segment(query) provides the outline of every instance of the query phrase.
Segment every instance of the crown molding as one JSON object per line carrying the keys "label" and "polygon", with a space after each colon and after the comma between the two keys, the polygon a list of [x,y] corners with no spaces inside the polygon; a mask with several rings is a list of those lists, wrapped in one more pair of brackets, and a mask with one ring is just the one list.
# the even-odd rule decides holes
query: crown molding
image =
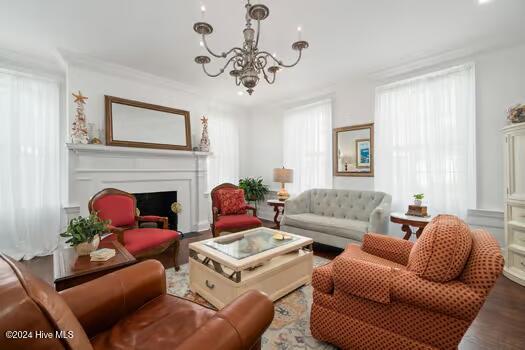
{"label": "crown molding", "polygon": [[38,56],[31,54],[13,51],[6,49],[0,49],[0,66],[9,69],[22,71],[25,73],[33,74],[61,81],[65,79],[65,71],[58,60],[54,62],[48,58]]}
{"label": "crown molding", "polygon": [[77,67],[84,68],[101,73],[118,76],[122,78],[134,80],[157,86],[162,86],[167,88],[174,89],[199,96],[199,88],[170,79],[162,77],[122,65],[101,60],[91,56],[70,51],[62,48],[58,48],[57,51],[67,66],[71,65]]}
{"label": "crown molding", "polygon": [[373,71],[368,74],[369,79],[377,81],[383,81],[402,76],[407,74],[424,70],[433,67],[472,58],[474,56],[499,50],[515,47],[523,44],[523,42],[513,42],[497,45],[485,45],[481,44],[476,46],[464,47],[457,49],[432,53],[423,54],[419,57],[411,60],[407,60],[403,63],[380,69]]}

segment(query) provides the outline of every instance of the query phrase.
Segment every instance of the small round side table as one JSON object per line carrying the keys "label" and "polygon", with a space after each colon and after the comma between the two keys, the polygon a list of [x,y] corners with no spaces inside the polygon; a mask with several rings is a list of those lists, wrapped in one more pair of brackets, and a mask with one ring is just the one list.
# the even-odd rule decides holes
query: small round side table
{"label": "small round side table", "polygon": [[431,221],[432,217],[421,217],[403,214],[404,213],[395,212],[390,214],[390,221],[394,223],[400,224],[402,225],[401,230],[406,234],[402,239],[409,240],[411,236],[414,232],[412,231],[411,226],[417,228],[416,234],[416,238],[419,238],[424,229],[427,224]]}

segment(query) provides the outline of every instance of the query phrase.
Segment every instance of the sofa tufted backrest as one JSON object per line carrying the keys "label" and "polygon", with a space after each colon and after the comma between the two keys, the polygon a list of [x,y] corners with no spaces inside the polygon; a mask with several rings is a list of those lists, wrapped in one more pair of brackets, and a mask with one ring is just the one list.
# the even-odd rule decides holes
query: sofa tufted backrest
{"label": "sofa tufted backrest", "polygon": [[311,213],[329,217],[342,218],[363,221],[369,221],[370,215],[373,210],[380,205],[386,194],[382,192],[368,191],[343,190],[337,189],[312,189],[307,191],[309,194],[310,204],[309,209]]}

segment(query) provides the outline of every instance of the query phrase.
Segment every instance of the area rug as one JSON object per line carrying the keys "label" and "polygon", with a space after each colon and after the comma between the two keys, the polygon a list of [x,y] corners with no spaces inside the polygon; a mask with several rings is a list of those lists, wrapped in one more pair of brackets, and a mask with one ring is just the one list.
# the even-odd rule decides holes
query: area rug
{"label": "area rug", "polygon": [[[275,314],[274,319],[268,330],[264,334],[262,340],[262,348],[266,350],[317,349],[337,349],[329,344],[318,341],[311,336],[309,323],[312,300],[312,289],[311,285],[306,285],[285,296],[274,303],[275,307]],[[188,263],[181,266],[179,271],[175,271],[173,268],[167,269],[166,273],[168,293],[194,301],[207,306],[213,307],[201,297],[191,292],[188,287],[189,280],[188,267]],[[320,257],[314,256],[314,266],[322,266],[330,261]]]}

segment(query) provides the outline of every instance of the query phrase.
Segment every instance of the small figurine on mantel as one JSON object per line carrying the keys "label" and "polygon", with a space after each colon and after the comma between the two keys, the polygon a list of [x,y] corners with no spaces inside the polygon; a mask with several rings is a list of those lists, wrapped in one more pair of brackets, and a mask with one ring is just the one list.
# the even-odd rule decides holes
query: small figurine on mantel
{"label": "small figurine on mantel", "polygon": [[201,140],[199,146],[199,151],[204,152],[209,152],[210,148],[210,141],[208,135],[208,119],[204,115],[201,119],[202,125],[203,126]]}
{"label": "small figurine on mantel", "polygon": [[75,119],[72,125],[71,139],[74,144],[88,144],[89,141],[87,125],[86,124],[86,117],[84,113],[84,108],[85,100],[89,98],[83,95],[79,90],[77,94],[73,93],[72,95],[75,97],[74,103],[77,103]]}
{"label": "small figurine on mantel", "polygon": [[409,205],[408,210],[406,214],[407,215],[422,217],[429,217],[428,213],[427,208],[426,206],[422,206],[422,201],[424,197],[424,193],[418,193],[420,194],[415,194],[413,195],[414,199],[414,205]]}

